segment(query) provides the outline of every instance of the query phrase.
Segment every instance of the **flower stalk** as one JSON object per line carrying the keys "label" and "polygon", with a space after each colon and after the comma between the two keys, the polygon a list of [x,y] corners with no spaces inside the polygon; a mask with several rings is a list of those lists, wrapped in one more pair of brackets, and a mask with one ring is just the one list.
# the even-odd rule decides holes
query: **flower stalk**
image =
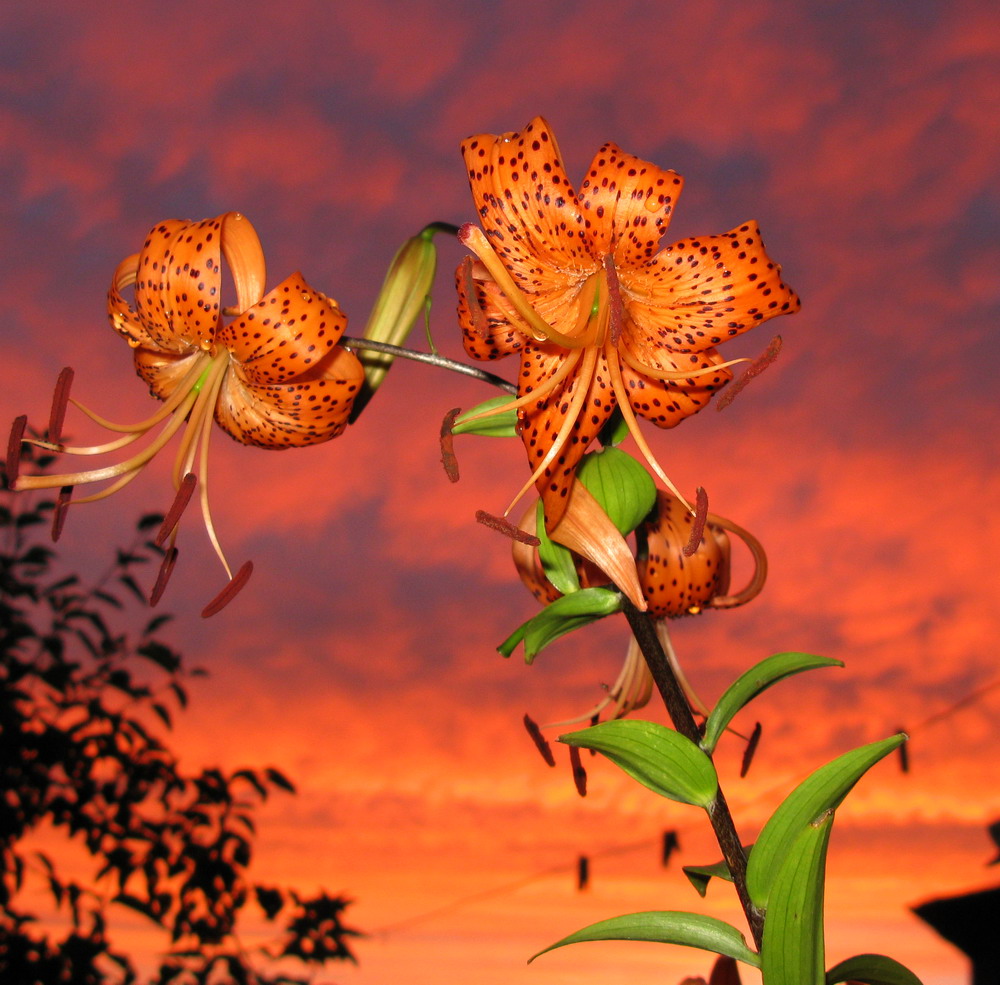
{"label": "flower stalk", "polygon": [[[685,695],[657,635],[653,618],[646,612],[639,611],[626,597],[623,601],[622,609],[645,659],[673,724],[677,731],[696,744],[700,743],[702,736]],[[753,904],[748,892],[746,882],[747,858],[724,794],[720,785],[714,803],[707,812],[724,858],[731,874],[735,888],[757,948],[761,946],[763,935],[763,912]]]}

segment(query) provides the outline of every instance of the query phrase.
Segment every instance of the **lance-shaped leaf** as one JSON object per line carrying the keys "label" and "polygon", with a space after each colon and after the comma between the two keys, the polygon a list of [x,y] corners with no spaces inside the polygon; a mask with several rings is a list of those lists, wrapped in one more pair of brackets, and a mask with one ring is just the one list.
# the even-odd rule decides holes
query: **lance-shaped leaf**
{"label": "lance-shaped leaf", "polygon": [[759,967],[759,956],[747,946],[744,936],[734,927],[713,917],[680,911],[647,911],[621,916],[598,922],[569,935],[532,956],[529,963],[542,954],[569,944],[591,941],[626,940],[674,944],[698,948],[733,958],[755,967]]}
{"label": "lance-shaped leaf", "polygon": [[594,497],[623,535],[630,533],[640,523],[653,507],[656,499],[656,489],[652,478],[645,468],[634,458],[617,448],[610,447],[584,456],[577,470],[577,477]]}
{"label": "lance-shaped leaf", "polygon": [[553,586],[564,595],[580,590],[580,584],[572,552],[566,547],[551,540],[545,527],[543,503],[539,500],[536,506],[536,535],[539,541],[538,554],[544,573]]}
{"label": "lance-shaped leaf", "polygon": [[669,799],[706,808],[715,800],[718,787],[717,775],[712,761],[695,743],[673,730],[658,724],[639,720],[624,719],[607,721],[586,729],[560,736],[558,740],[569,745],[596,750],[604,755],[644,786]]}
{"label": "lance-shaped leaf", "polygon": [[497,648],[503,656],[510,656],[518,644],[523,642],[526,662],[530,664],[534,658],[543,648],[562,636],[580,627],[621,610],[622,595],[610,589],[597,587],[578,591],[560,598],[550,604],[536,616],[524,623]]}
{"label": "lance-shaped leaf", "polygon": [[773,883],[785,855],[801,831],[827,811],[835,809],[864,773],[907,739],[902,733],[851,751],[814,771],[782,802],[761,831],[748,860],[747,889],[753,903],[760,908],[767,908]]}
{"label": "lance-shaped leaf", "polygon": [[[490,414],[494,409],[510,403],[512,398],[506,394],[496,397],[490,398],[460,415],[452,426],[452,435],[471,434],[494,437],[516,437],[517,410],[504,411],[498,414]],[[489,416],[478,417],[481,413]]]}
{"label": "lance-shaped leaf", "polygon": [[826,985],[836,985],[843,982],[861,982],[867,985],[922,985],[920,979],[905,966],[891,958],[880,954],[861,954],[842,961],[828,971],[826,975]]}
{"label": "lance-shaped leaf", "polygon": [[[708,885],[712,878],[718,878],[730,882],[734,882],[726,860],[721,860],[713,864],[684,866],[682,870],[691,884],[702,897],[706,896]],[[744,855],[749,855],[753,845],[743,846]]]}
{"label": "lance-shaped leaf", "polygon": [[762,978],[767,985],[824,985],[824,942],[823,919],[825,859],[834,816],[831,811],[801,830],[785,854],[774,879],[769,903],[765,917],[761,955]]}
{"label": "lance-shaped leaf", "polygon": [[811,669],[828,666],[843,666],[842,662],[836,659],[795,652],[784,652],[767,658],[744,673],[725,691],[708,717],[701,745],[707,752],[712,753],[719,739],[737,712],[762,692],[783,678]]}

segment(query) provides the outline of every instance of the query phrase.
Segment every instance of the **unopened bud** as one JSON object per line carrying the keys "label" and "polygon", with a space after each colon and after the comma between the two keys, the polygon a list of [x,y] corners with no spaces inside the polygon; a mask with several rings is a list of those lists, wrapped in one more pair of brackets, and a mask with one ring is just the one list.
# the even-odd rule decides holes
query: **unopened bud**
{"label": "unopened bud", "polygon": [[[436,267],[436,249],[432,239],[437,232],[454,232],[455,228],[443,223],[432,223],[402,245],[393,259],[364,330],[363,339],[399,346],[405,343],[419,318],[428,308]],[[381,384],[395,358],[393,354],[360,349],[356,353],[364,368],[365,380],[361,392],[355,401],[350,418],[353,422]]]}

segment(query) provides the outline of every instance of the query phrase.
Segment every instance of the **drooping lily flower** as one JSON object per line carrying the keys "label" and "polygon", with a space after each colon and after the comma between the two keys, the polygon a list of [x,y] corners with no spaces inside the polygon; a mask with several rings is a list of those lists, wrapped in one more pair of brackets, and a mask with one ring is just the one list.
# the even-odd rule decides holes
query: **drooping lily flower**
{"label": "drooping lily flower", "polygon": [[[32,443],[60,453],[88,456],[115,452],[152,433],[156,435],[144,449],[109,466],[58,475],[19,475],[14,489],[61,488],[59,514],[69,505],[72,486],[103,482],[111,483],[96,493],[72,500],[72,505],[104,499],[134,479],[174,435],[182,434],[171,473],[176,496],[157,541],[169,545],[153,600],[157,599],[176,556],[177,523],[197,483],[205,526],[233,587],[244,582],[250,571],[246,564],[235,579],[217,538],[208,503],[208,448],[213,420],[237,442],[268,449],[285,449],[324,442],[342,433],[365,374],[357,358],[338,344],[348,321],[335,302],[309,286],[296,272],[264,296],[265,261],[257,233],[245,216],[232,212],[198,222],[171,220],[156,225],[139,253],[127,258],[116,269],[108,296],[108,311],[112,326],[132,347],[135,369],[163,406],[136,425],[114,423],[72,400],[90,419],[119,436],[100,445],[73,447],[61,443],[59,434],[68,396],[68,374],[64,372],[54,403],[47,442]],[[235,291],[235,306],[223,306],[223,257],[227,263]],[[135,304],[130,306],[121,292],[135,284]],[[12,435],[12,455],[20,442]]]}
{"label": "drooping lily flower", "polygon": [[[767,560],[762,545],[749,532],[718,515],[710,512],[694,552],[687,553],[695,520],[680,499],[660,489],[654,508],[636,530],[636,550],[635,567],[649,614],[655,618],[657,633],[666,655],[693,708],[704,715],[709,714],[686,677],[674,651],[668,631],[668,620],[699,614],[707,609],[733,608],[749,602],[761,592],[767,576]],[[602,700],[582,714],[544,727],[563,726],[594,719],[610,706],[612,718],[620,718],[645,706],[651,695],[654,681],[637,642],[632,637],[621,672]],[[544,606],[561,596],[546,576],[536,550],[522,543],[515,543],[512,550],[514,564],[523,583]],[[731,547],[730,532],[744,542],[754,560],[754,570],[747,586],[737,593],[730,594]],[[581,587],[592,587],[606,582],[606,575],[586,559],[577,557],[576,566]],[[535,516],[531,508],[520,523],[527,531]]]}
{"label": "drooping lily flower", "polygon": [[522,438],[534,473],[519,496],[534,483],[543,500],[550,534],[562,518],[577,463],[617,406],[654,472],[676,493],[639,430],[637,416],[667,429],[700,410],[732,374],[715,347],[772,317],[797,311],[800,300],[781,280],[780,267],[766,255],[756,223],[748,221],[725,234],[692,238],[658,249],[682,187],[682,178],[606,143],[595,156],[577,195],[567,178],[555,139],[546,121],[538,117],[517,133],[472,136],[461,145],[482,227],[464,225],[458,237],[475,255],[458,268],[459,317],[467,353],[478,360],[494,360],[516,353],[520,359],[517,400],[491,413],[517,407]]}

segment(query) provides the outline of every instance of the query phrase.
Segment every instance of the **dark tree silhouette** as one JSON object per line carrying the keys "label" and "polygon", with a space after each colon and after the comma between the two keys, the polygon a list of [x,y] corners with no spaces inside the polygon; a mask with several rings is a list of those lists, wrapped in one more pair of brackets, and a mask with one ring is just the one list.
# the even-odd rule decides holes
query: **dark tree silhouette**
{"label": "dark tree silhouette", "polygon": [[[276,769],[205,770],[188,776],[159,736],[170,726],[173,711],[187,704],[186,681],[197,674],[158,635],[170,616],[154,615],[136,634],[115,628],[135,599],[146,605],[134,574],[163,554],[148,538],[162,517],[143,517],[134,546],[118,553],[97,587],[84,588],[76,575],[57,573],[55,551],[40,539],[54,504],[4,492],[0,503],[0,980],[27,985],[114,983],[290,985],[307,982],[328,961],[355,960],[347,941],[358,934],[340,920],[350,900],[324,893],[309,899],[290,889],[256,884],[249,878],[256,806],[275,790],[294,791],[292,784]],[[108,927],[123,906],[140,913],[164,933],[157,970],[144,974],[113,942]],[[66,876],[50,855],[30,848],[25,841],[38,831],[54,832],[82,850],[93,866],[92,878],[81,882]],[[239,916],[253,914],[275,925],[275,943],[247,950],[236,935]],[[53,903],[57,919],[42,921],[25,907],[28,888],[41,885]],[[305,969],[288,974],[288,960],[305,963]]]}

